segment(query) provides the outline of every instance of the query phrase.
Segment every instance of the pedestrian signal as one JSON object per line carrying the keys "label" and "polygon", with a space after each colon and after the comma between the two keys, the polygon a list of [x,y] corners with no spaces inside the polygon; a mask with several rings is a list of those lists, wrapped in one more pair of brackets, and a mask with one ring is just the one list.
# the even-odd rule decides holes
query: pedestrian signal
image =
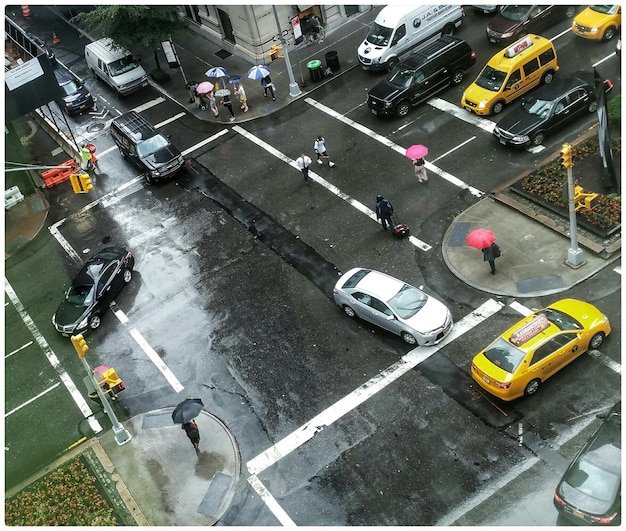
{"label": "pedestrian signal", "polygon": [[572,162],[572,158],[571,145],[567,144],[563,144],[560,152],[561,156],[561,164],[566,168],[572,168],[573,164]]}
{"label": "pedestrian signal", "polygon": [[85,173],[86,174],[80,174],[79,176],[82,187],[83,193],[87,193],[93,189],[92,181],[91,180],[89,175]]}
{"label": "pedestrian signal", "polygon": [[71,335],[71,341],[77,353],[79,358],[83,359],[86,353],[89,349],[89,347],[84,339],[83,334],[77,335]]}
{"label": "pedestrian signal", "polygon": [[69,177],[70,182],[73,190],[75,194],[82,193],[82,190],[78,175],[74,173],[71,173]]}
{"label": "pedestrian signal", "polygon": [[280,46],[278,45],[272,45],[269,51],[269,55],[271,60],[273,61],[281,57],[280,54]]}

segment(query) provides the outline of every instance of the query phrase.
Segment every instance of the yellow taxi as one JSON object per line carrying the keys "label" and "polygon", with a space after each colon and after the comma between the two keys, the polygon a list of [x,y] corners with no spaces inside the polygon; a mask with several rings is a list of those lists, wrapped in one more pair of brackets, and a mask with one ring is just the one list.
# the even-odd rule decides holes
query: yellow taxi
{"label": "yellow taxi", "polygon": [[574,19],[572,23],[572,31],[575,35],[592,40],[600,40],[607,41],[612,39],[618,32],[621,26],[621,9],[620,5],[591,5],[579,13]]}
{"label": "yellow taxi", "polygon": [[609,320],[604,314],[591,304],[573,299],[564,299],[529,315],[507,330],[486,348],[474,357],[471,364],[471,374],[476,383],[491,394],[507,401],[536,393],[541,383],[567,365],[589,349],[597,349],[611,332]]}

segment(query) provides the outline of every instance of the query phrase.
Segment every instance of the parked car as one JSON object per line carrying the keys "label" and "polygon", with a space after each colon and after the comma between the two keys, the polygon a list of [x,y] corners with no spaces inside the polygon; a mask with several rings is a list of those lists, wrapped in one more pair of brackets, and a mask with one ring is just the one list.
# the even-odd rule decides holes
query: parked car
{"label": "parked car", "polygon": [[353,268],[340,277],[333,289],[334,300],[350,318],[357,316],[400,336],[407,343],[413,345],[433,345],[441,341],[451,331],[453,323],[450,311],[444,304],[417,288],[383,273],[363,268]]}
{"label": "parked car", "polygon": [[621,400],[612,407],[608,414],[596,416],[604,419],[568,467],[555,490],[553,501],[556,508],[560,514],[573,523],[585,525],[621,525]]}
{"label": "parked car", "polygon": [[184,159],[179,149],[170,142],[170,138],[160,134],[156,128],[135,111],[130,111],[119,116],[111,122],[110,133],[122,156],[129,159],[134,166],[144,173],[148,182],[151,183],[164,180],[174,175],[184,167]]}
{"label": "parked car", "polygon": [[504,44],[512,42],[529,33],[540,34],[547,28],[568,18],[572,18],[576,12],[576,6],[554,5],[504,5],[500,10],[490,21],[487,26],[486,32],[488,40],[493,43]]}
{"label": "parked car", "polygon": [[600,40],[607,41],[612,39],[619,31],[621,27],[621,5],[590,5],[575,17],[572,24],[572,32],[577,36],[592,40]]}
{"label": "parked car", "polygon": [[97,253],[85,263],[65,293],[64,298],[52,318],[52,323],[56,330],[66,336],[78,334],[88,329],[95,329],[99,327],[102,315],[123,287],[131,281],[134,264],[134,257],[130,252],[124,249],[115,247],[108,247]]}
{"label": "parked car", "polygon": [[488,346],[474,357],[471,363],[471,374],[474,381],[491,394],[506,401],[535,394],[543,382],[590,349],[597,349],[611,332],[609,320],[602,312],[589,303],[572,299],[564,299],[529,315],[507,330]]}
{"label": "parked car", "polygon": [[54,72],[56,79],[64,94],[61,100],[57,102],[69,115],[81,114],[94,108],[95,103],[90,91],[86,88],[81,80],[70,70],[59,62],[55,62],[54,68]]}
{"label": "parked car", "polygon": [[464,79],[465,73],[476,61],[476,54],[466,42],[453,36],[443,35],[432,43],[411,54],[407,59],[398,64],[386,78],[370,90],[368,94],[368,106],[374,115],[396,115],[402,117],[407,115],[411,107],[419,104],[450,85],[458,85]]}
{"label": "parked car", "polygon": [[[522,98],[521,105],[497,123],[493,131],[494,136],[499,140],[501,144],[524,147],[541,145],[544,141],[545,137],[568,125],[580,117],[596,111],[597,107],[594,85],[594,78],[592,73],[580,72],[573,76],[556,78],[552,83],[540,87]],[[609,79],[604,80],[605,92],[609,92],[613,86]]]}

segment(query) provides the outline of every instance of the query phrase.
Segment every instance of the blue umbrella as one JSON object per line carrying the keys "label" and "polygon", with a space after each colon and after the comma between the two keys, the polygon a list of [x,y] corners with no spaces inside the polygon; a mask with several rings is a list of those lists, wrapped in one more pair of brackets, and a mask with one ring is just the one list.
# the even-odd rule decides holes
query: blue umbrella
{"label": "blue umbrella", "polygon": [[242,76],[236,75],[229,77],[229,82],[232,83],[241,83],[242,79]]}
{"label": "blue umbrella", "polygon": [[259,80],[264,78],[268,76],[270,72],[269,68],[264,65],[253,66],[253,67],[249,69],[248,74],[248,78],[255,80]]}
{"label": "blue umbrella", "polygon": [[219,78],[228,76],[227,70],[222,67],[213,67],[204,73],[206,76],[212,78]]}

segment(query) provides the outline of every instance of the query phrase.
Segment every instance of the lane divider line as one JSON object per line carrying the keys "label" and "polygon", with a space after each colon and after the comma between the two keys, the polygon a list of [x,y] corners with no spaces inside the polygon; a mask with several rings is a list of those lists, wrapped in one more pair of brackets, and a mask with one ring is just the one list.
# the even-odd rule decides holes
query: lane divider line
{"label": "lane divider line", "polygon": [[223,135],[228,133],[230,129],[224,129],[219,132],[205,139],[191,147],[181,152],[184,157],[185,156],[194,151],[215,140]]}
{"label": "lane divider line", "polygon": [[[306,97],[304,101],[321,111],[359,131],[389,148],[395,151],[404,157],[407,149],[395,143],[386,137],[341,114],[309,97]],[[473,195],[477,197],[482,197],[486,194],[480,190],[466,183],[431,163],[427,161],[425,163],[426,168],[452,184],[462,189],[466,189]]]}
{"label": "lane divider line", "polygon": [[32,345],[33,343],[33,341],[28,341],[27,343],[17,349],[5,355],[5,359],[11,356]]}
{"label": "lane divider line", "polygon": [[47,389],[36,395],[32,398],[10,411],[4,414],[6,418],[17,411],[30,404],[46,394],[51,391],[58,387],[62,382],[58,382]]}
{"label": "lane divider line", "polygon": [[295,527],[296,525],[268,490],[262,483],[256,475],[252,475],[248,477],[248,481],[255,491],[278,520],[284,526]]}
{"label": "lane divider line", "polygon": [[[309,172],[309,178],[313,181],[319,184],[354,208],[367,216],[378,224],[375,212],[341,190],[311,170]],[[295,169],[301,174],[301,172],[297,165],[295,160],[287,156],[272,146],[241,127],[237,125],[232,128],[246,138]],[[409,236],[408,241],[415,246],[424,251],[429,251],[432,247],[428,243],[424,242],[413,236]]]}
{"label": "lane divider line", "polygon": [[248,471],[252,474],[258,474],[274,464],[295,450],[314,437],[317,433],[360,405],[423,361],[437,352],[443,347],[497,312],[503,307],[502,303],[490,299],[454,325],[453,330],[440,344],[430,347],[419,347],[414,349],[395,363],[372,378],[300,427],[266,450],[246,463]]}

